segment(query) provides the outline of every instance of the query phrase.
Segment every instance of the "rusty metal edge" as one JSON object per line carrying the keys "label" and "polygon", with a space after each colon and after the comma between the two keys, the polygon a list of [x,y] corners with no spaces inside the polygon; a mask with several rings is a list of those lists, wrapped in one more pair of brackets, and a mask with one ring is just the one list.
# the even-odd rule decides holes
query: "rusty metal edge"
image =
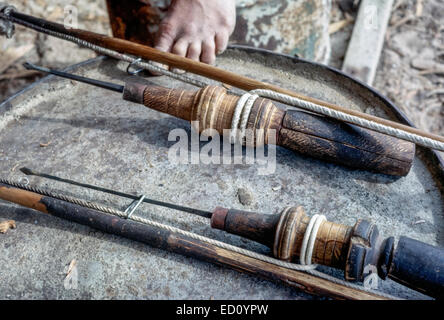
{"label": "rusty metal edge", "polygon": [[[0,109],[4,108],[6,105],[19,96],[28,91],[32,89],[42,83],[52,79],[56,77],[57,76],[51,75],[47,75],[20,90],[15,93],[4,100],[0,102]],[[62,70],[62,71],[67,72],[73,71],[74,69],[85,66],[94,62],[104,60],[108,58],[109,57],[103,56],[99,56],[81,62],[73,65],[71,65],[63,69]]]}

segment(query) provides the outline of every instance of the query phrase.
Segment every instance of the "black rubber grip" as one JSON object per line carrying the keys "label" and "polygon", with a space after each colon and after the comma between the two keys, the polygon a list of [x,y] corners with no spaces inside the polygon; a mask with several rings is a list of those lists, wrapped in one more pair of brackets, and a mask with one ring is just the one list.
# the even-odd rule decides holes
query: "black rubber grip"
{"label": "black rubber grip", "polygon": [[412,239],[405,237],[401,237],[394,253],[390,267],[388,277],[404,285],[428,295],[440,299],[444,299],[444,249],[437,247]]}

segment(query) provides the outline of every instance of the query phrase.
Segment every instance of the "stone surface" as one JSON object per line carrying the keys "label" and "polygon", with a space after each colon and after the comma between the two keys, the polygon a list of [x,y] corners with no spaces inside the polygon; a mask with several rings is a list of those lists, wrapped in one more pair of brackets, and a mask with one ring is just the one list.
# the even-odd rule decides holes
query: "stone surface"
{"label": "stone surface", "polygon": [[[167,140],[171,129],[181,128],[189,132],[189,123],[122,100],[120,95],[69,81],[51,78],[0,106],[0,169],[3,177],[19,181],[24,178],[17,168],[24,166],[80,181],[194,207],[211,210],[218,205],[238,209],[237,188],[246,187],[255,195],[255,202],[248,210],[275,214],[288,205],[303,205],[308,214],[325,214],[329,220],[351,225],[359,218],[367,218],[378,224],[382,235],[398,237],[404,235],[433,244],[444,245],[442,213],[444,209],[441,187],[428,168],[420,150],[409,175],[399,179],[341,167],[298,155],[281,148],[277,149],[276,173],[259,177],[257,165],[175,165],[168,161],[168,149],[176,142]],[[72,298],[101,299],[189,299],[310,299],[314,297],[293,289],[218,266],[152,248],[146,245],[100,232],[7,203],[0,202],[0,220],[16,220],[17,228],[0,237],[0,299],[68,299]],[[218,66],[258,79],[281,85],[308,95],[379,115],[393,118],[392,114],[383,110],[381,100],[354,83],[320,67],[300,62],[296,64],[287,58],[230,50],[217,61]],[[136,214],[270,255],[268,248],[210,228],[206,219],[144,204]],[[131,201],[38,178],[30,177],[30,184],[54,189],[124,209]],[[129,77],[125,74],[126,64],[100,61],[76,70],[78,74],[118,83]],[[381,290],[407,298],[425,298],[419,294],[391,281],[380,283]],[[66,268],[74,258],[77,262],[77,287],[65,286]],[[185,86],[170,79],[161,77],[148,80],[165,86]],[[320,269],[340,277],[342,273],[326,268]]]}

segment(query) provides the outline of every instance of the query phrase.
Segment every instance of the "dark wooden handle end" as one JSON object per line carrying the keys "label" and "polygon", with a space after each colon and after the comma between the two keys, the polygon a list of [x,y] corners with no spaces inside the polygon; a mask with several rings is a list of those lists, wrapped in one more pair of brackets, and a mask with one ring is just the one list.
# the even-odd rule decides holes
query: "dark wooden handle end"
{"label": "dark wooden handle end", "polygon": [[415,144],[356,126],[313,114],[299,111],[287,111],[284,117],[278,140],[279,145],[300,153],[324,160],[351,167],[390,175],[401,176],[407,175],[412,165],[415,153]]}

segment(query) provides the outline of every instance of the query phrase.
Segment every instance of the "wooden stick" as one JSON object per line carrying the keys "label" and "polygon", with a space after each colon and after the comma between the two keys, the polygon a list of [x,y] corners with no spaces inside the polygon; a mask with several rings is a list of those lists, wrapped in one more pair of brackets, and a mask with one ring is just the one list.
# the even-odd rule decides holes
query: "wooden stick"
{"label": "wooden stick", "polygon": [[116,38],[79,29],[67,29],[62,25],[16,12],[10,12],[11,16],[31,23],[40,27],[58,32],[67,35],[73,36],[93,44],[119,52],[136,56],[146,60],[150,60],[200,75],[230,85],[249,91],[256,89],[266,89],[271,90],[314,103],[351,115],[355,116],[387,126],[439,141],[444,143],[444,137],[425,132],[415,128],[385,119],[353,110],[327,102],[303,95],[287,89],[253,79],[225,70],[170,53],[160,51],[151,47]]}
{"label": "wooden stick", "polygon": [[189,256],[251,274],[276,282],[285,284],[299,289],[311,294],[326,295],[336,299],[369,300],[388,300],[388,298],[375,294],[328,281],[303,272],[288,269],[252,258],[194,239],[158,228],[99,212],[53,198],[44,196],[31,192],[19,189],[0,183],[0,199],[6,200],[15,203],[61,218],[85,225],[109,233],[114,234],[145,243],[151,246],[184,255]]}
{"label": "wooden stick", "polygon": [[353,29],[353,33],[347,49],[342,68],[343,71],[372,86],[375,77],[377,68],[382,50],[388,23],[390,17],[393,0],[364,0],[360,2],[358,15]]}

